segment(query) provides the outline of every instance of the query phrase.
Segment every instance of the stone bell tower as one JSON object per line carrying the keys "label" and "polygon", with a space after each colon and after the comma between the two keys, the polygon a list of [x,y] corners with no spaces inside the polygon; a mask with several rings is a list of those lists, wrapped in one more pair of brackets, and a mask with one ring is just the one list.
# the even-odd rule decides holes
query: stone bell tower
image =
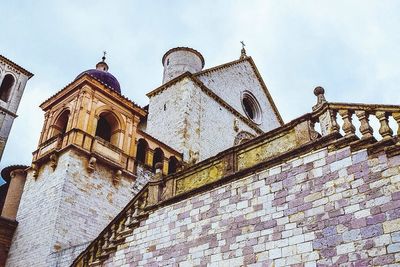
{"label": "stone bell tower", "polygon": [[72,260],[116,215],[134,195],[133,186],[136,180],[134,159],[136,131],[140,119],[147,114],[144,110],[121,95],[119,82],[109,71],[104,57],[94,68],[83,72],[70,84],[47,100],[40,106],[46,114],[37,150],[33,154],[33,163],[27,171],[27,177],[16,218],[18,224],[9,253],[6,266],[68,266]]}
{"label": "stone bell tower", "polygon": [[33,75],[33,74],[1,55],[0,56],[0,161],[14,120],[17,116],[16,113],[24,91],[27,82]]}
{"label": "stone bell tower", "polygon": [[147,117],[147,111],[122,95],[119,82],[109,71],[108,65],[103,57],[96,67],[83,72],[76,77],[74,81],[41,104],[45,119],[37,148],[34,152],[31,167],[26,170],[26,179],[16,218],[18,225],[11,244],[6,266],[69,266],[74,258],[84,249],[125,206],[152,176],[156,165],[166,174],[177,170],[178,163],[182,160],[183,155],[138,129],[139,122]]}

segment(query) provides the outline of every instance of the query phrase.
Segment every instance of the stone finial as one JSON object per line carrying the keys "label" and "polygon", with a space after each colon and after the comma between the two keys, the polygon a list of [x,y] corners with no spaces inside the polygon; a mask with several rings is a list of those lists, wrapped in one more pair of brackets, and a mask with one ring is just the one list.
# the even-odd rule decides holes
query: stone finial
{"label": "stone finial", "polygon": [[244,41],[239,42],[242,44],[241,54],[240,59],[243,59],[247,57],[245,47]]}
{"label": "stone finial", "polygon": [[107,54],[105,50],[103,53],[102,61],[98,62],[96,65],[96,69],[99,70],[107,72],[109,68],[106,62],[105,63],[106,58],[106,54]]}
{"label": "stone finial", "polygon": [[323,104],[327,102],[324,95],[325,91],[323,87],[319,86],[317,86],[314,90],[314,95],[317,96],[317,102],[315,106],[313,107],[314,111],[316,109]]}

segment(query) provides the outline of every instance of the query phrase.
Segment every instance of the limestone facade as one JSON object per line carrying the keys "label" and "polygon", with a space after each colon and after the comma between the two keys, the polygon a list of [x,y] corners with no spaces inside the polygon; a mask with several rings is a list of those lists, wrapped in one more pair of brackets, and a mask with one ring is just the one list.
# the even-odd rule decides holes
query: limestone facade
{"label": "limestone facade", "polygon": [[[248,57],[212,68],[200,71],[202,67],[201,63],[202,57],[198,52],[188,51],[184,48],[174,48],[166,53],[163,59],[164,72],[171,74],[162,86],[148,93],[149,101],[149,111],[147,121],[146,132],[177,150],[182,152],[185,161],[194,163],[208,158],[234,145],[236,137],[243,132],[253,137],[276,128],[283,123],[278,111],[252,59]],[[246,94],[251,96],[257,104],[257,108],[252,115],[257,116],[257,120],[246,114],[243,98]],[[192,66],[182,70],[184,65]],[[165,64],[170,58],[169,67]]]}
{"label": "limestone facade", "polygon": [[184,156],[184,160],[190,162],[198,162],[216,154],[234,145],[234,138],[242,131],[248,132],[256,136],[258,133],[245,122],[233,114],[200,88],[193,80],[188,77],[181,80],[161,93],[152,96],[149,101],[149,111],[146,132],[160,140],[167,143],[177,151],[182,151]]}
{"label": "limestone facade", "polygon": [[[68,266],[69,262],[64,264],[58,257],[66,249],[74,248],[90,241],[102,230],[129,201],[133,196],[132,188],[134,181],[131,177],[122,174],[118,185],[114,186],[112,182],[114,174],[109,167],[97,162],[96,168],[91,173],[84,167],[88,162],[86,155],[75,150],[68,150],[59,155],[57,166],[53,169],[49,164],[43,165],[39,175],[35,177],[32,168],[28,173],[16,220],[20,222],[15,233],[6,266]],[[70,260],[82,251],[75,249],[74,254],[70,255]]]}
{"label": "limestone facade", "polygon": [[[128,204],[102,232],[74,261],[73,266],[149,266],[161,264],[168,266],[398,266],[400,259],[399,241],[400,227],[399,203],[400,183],[400,148],[399,144],[400,106],[333,103],[325,101],[323,88],[316,88],[315,93],[318,100],[311,113],[306,114],[278,128],[222,152],[217,155],[172,175],[154,177]],[[370,116],[379,120],[378,127],[369,123]],[[396,121],[397,127],[388,123],[392,117]],[[357,133],[353,119],[358,121],[360,125]]]}
{"label": "limestone facade", "polygon": [[[397,265],[400,261],[400,216],[398,212],[400,195],[400,128],[389,124],[389,118],[400,126],[400,106],[332,103],[325,100],[323,87],[316,88],[317,103],[310,112],[284,125],[252,58],[246,56],[243,48],[241,59],[203,71],[204,60],[198,52],[189,48],[176,48],[167,52],[163,59],[165,82],[149,94],[149,108],[142,108],[122,95],[118,81],[109,73],[105,58],[96,65],[97,69],[84,72],[63,89],[42,104],[45,119],[38,147],[34,152],[32,164],[27,170],[26,180],[16,219],[19,224],[13,238],[6,266],[117,266],[340,266]],[[379,122],[378,129],[373,129],[368,117],[375,117]],[[352,120],[358,120],[358,132]],[[14,231],[16,224],[8,225]]]}

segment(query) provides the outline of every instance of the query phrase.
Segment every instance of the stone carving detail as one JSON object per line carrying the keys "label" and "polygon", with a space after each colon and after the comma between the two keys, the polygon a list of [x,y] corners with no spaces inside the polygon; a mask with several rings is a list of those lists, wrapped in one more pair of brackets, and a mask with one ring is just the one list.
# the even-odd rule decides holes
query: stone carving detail
{"label": "stone carving detail", "polygon": [[201,186],[212,182],[217,180],[223,177],[224,171],[225,169],[224,162],[219,162],[214,165],[208,167],[196,173],[179,180],[176,183],[176,192],[177,194],[182,193]]}
{"label": "stone carving detail", "polygon": [[114,186],[118,185],[121,179],[122,173],[122,172],[120,169],[116,171],[113,177],[113,178],[112,182]]}
{"label": "stone carving detail", "polygon": [[189,152],[189,162],[188,160],[189,165],[192,165],[198,162],[199,158],[199,152],[197,151],[195,152],[191,150]]}
{"label": "stone carving detail", "polygon": [[38,176],[38,165],[34,163],[32,163],[31,167],[33,171],[33,176],[35,179],[35,181]]}
{"label": "stone carving detail", "polygon": [[95,157],[91,157],[89,160],[87,170],[88,168],[88,172],[90,172],[90,173],[94,171],[96,167],[96,165],[97,159]]}
{"label": "stone carving detail", "polygon": [[245,131],[240,131],[236,136],[234,140],[234,146],[238,145],[254,138],[256,137],[254,135],[250,133]]}
{"label": "stone carving detail", "polygon": [[57,166],[58,162],[58,158],[56,154],[52,154],[50,157],[50,165],[53,170],[54,171]]}
{"label": "stone carving detail", "polygon": [[315,129],[315,123],[314,121],[310,121],[309,126],[310,139],[313,140],[315,140],[319,138],[320,136],[321,138],[321,134],[319,134]]}

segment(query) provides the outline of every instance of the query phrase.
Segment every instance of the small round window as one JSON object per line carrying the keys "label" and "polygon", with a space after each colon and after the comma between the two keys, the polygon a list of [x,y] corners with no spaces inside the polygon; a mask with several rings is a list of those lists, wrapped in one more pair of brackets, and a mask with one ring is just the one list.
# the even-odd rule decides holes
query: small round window
{"label": "small round window", "polygon": [[246,91],[242,93],[242,106],[245,113],[249,119],[258,124],[262,123],[261,122],[262,116],[261,108],[258,102],[254,96],[254,95],[247,91]]}

